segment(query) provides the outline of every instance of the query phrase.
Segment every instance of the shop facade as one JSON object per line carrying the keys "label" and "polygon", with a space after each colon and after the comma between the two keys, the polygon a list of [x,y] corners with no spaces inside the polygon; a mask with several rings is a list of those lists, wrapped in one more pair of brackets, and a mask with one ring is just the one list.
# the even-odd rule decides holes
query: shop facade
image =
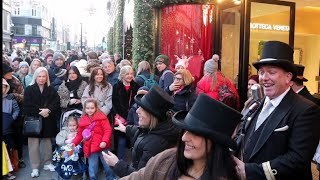
{"label": "shop facade", "polygon": [[19,36],[14,36],[13,39],[13,47],[17,48],[35,50],[37,51],[42,50],[43,44],[43,38],[41,37],[37,37]]}
{"label": "shop facade", "polygon": [[[305,71],[304,75],[309,81],[305,84],[312,94],[319,93],[319,83],[316,77],[320,76],[319,72],[320,62],[320,39],[320,21],[315,23],[314,17],[320,17],[320,4],[313,7],[300,6],[299,2],[295,3],[294,0],[288,0],[289,2],[274,0],[223,0],[219,3],[215,1],[210,1],[192,0],[187,2],[182,0],[178,1],[154,1],[152,7],[154,10],[154,28],[153,32],[154,42],[154,57],[160,54],[167,54],[171,60],[171,65],[173,68],[177,61],[176,58],[186,57],[191,59],[189,69],[196,78],[200,78],[202,74],[203,65],[213,54],[217,54],[221,56],[220,68],[223,73],[234,82],[238,89],[242,103],[247,99],[247,84],[250,73],[248,71],[250,64],[259,60],[261,51],[263,47],[264,42],[271,40],[277,40],[287,43],[294,48],[294,60],[296,64],[301,64],[305,66]],[[135,39],[135,28],[138,28],[133,25],[133,39]],[[257,74],[256,70],[252,67],[251,74]]]}

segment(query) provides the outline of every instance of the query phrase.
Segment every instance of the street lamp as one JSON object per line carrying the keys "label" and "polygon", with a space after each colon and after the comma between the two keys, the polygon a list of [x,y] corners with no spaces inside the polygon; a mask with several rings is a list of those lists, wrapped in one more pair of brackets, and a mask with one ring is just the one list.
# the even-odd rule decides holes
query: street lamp
{"label": "street lamp", "polygon": [[80,40],[81,42],[80,43],[80,48],[82,53],[82,23],[79,24],[81,24],[81,29]]}

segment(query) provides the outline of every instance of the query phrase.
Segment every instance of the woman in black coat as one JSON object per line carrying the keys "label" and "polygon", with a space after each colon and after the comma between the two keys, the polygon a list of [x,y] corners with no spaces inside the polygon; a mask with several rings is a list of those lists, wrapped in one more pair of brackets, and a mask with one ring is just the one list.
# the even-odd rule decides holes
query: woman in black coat
{"label": "woman in black coat", "polygon": [[[131,106],[134,104],[134,98],[137,93],[139,86],[138,84],[134,82],[133,70],[132,67],[127,65],[122,67],[119,74],[119,80],[113,87],[112,101],[113,107],[113,111],[114,115],[117,114],[126,119]],[[126,138],[125,134],[120,132],[115,132],[114,136],[116,142],[114,143],[117,147],[116,149],[118,156],[121,160],[125,158]]]}
{"label": "woman in black coat", "polygon": [[43,145],[43,161],[44,166],[43,169],[46,170],[55,171],[54,167],[51,163],[52,155],[52,149],[51,138],[55,137],[57,133],[57,123],[57,119],[55,119],[55,115],[58,111],[60,106],[60,101],[59,96],[55,90],[50,85],[49,77],[47,69],[43,67],[39,67],[35,72],[30,86],[25,89],[25,94],[23,106],[24,110],[26,116],[34,116],[36,117],[41,116],[43,119],[43,127],[41,135],[34,137],[28,137],[28,145],[30,162],[32,170],[31,177],[38,177],[39,175],[40,161],[40,141]]}
{"label": "woman in black coat", "polygon": [[145,167],[149,159],[164,150],[172,147],[176,145],[179,134],[179,129],[174,126],[171,120],[171,116],[169,110],[174,104],[173,98],[170,96],[162,89],[158,86],[154,86],[146,95],[140,94],[135,97],[135,101],[138,105],[137,113],[139,117],[139,126],[131,125],[125,126],[119,122],[120,125],[114,129],[127,133],[125,134],[131,138],[133,147],[132,150],[132,163],[128,163],[120,159],[110,152],[108,154],[104,154],[104,158],[109,165],[114,167],[113,170],[119,177],[123,177],[132,173],[133,172]]}

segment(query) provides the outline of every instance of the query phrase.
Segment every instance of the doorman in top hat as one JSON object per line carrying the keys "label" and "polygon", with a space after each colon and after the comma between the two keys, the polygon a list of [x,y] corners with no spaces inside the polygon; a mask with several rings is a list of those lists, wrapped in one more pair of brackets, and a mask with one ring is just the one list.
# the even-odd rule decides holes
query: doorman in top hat
{"label": "doorman in top hat", "polygon": [[[308,81],[308,79],[307,79],[303,76],[305,67],[302,65],[295,64],[295,66],[297,69],[297,76],[292,82],[292,86],[291,86],[293,90],[294,91],[300,95],[304,97],[317,104],[317,99],[312,96],[307,88],[303,83]],[[320,104],[318,104],[319,105],[320,107]]]}
{"label": "doorman in top hat", "polygon": [[266,179],[269,180],[280,179],[301,180],[312,179],[311,172],[311,161],[317,147],[319,141],[320,131],[320,108],[312,102],[295,93],[291,88],[291,80],[295,79],[297,75],[296,69],[293,63],[293,49],[285,43],[277,41],[267,41],[264,46],[261,60],[252,64],[258,71],[260,84],[264,87],[264,92],[266,96],[250,122],[244,139],[243,156],[243,162],[234,156],[234,159],[237,165],[236,170],[241,179],[254,180]]}

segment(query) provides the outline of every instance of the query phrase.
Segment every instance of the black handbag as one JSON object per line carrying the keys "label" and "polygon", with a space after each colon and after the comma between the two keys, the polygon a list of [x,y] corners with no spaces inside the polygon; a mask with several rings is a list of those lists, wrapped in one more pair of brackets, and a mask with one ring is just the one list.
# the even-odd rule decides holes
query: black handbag
{"label": "black handbag", "polygon": [[23,127],[23,135],[27,137],[39,136],[42,132],[42,125],[43,121],[42,116],[37,117],[31,116],[25,116]]}

